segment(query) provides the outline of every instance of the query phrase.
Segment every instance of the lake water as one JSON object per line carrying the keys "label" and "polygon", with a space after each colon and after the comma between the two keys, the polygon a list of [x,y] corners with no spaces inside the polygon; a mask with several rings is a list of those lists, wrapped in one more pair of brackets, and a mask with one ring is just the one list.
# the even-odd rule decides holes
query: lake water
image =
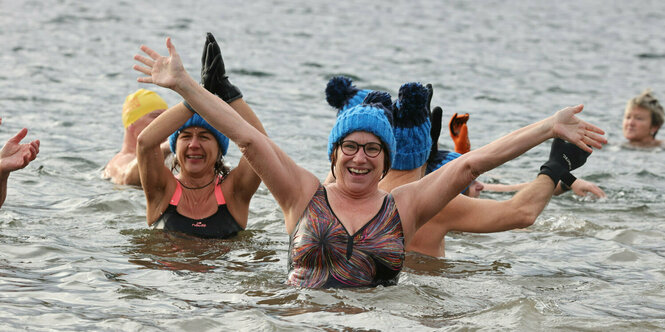
{"label": "lake water", "polygon": [[[162,1],[153,3],[134,1],[0,1],[0,69],[1,143],[23,127],[42,142],[40,154],[26,169],[11,174],[7,200],[0,211],[0,330],[214,331],[219,330],[275,331],[296,330],[659,330],[665,327],[665,150],[633,150],[622,146],[621,119],[625,102],[648,86],[665,101],[665,2],[657,1],[365,1]],[[143,191],[113,184],[99,177],[106,162],[118,151],[122,140],[121,109],[125,96],[140,87],[154,88],[172,105],[181,100],[174,92],[137,83],[132,58],[144,43],[165,54],[164,37],[171,36],[189,72],[198,77],[202,47],[206,31],[212,31],[220,42],[232,82],[239,86],[272,137],[295,161],[324,178],[329,167],[326,154],[327,137],[336,113],[325,103],[324,88],[330,76],[349,74],[359,87],[387,90],[395,95],[402,82],[415,81],[434,84],[433,105],[443,106],[445,122],[453,112],[471,112],[469,125],[472,147],[477,147],[568,105],[586,104],[581,117],[606,129],[609,145],[593,154],[576,176],[598,183],[609,196],[605,199],[578,198],[569,193],[553,198],[535,224],[527,229],[491,234],[449,234],[445,260],[412,255],[397,286],[368,289],[322,290],[299,289],[285,285],[288,240],[279,208],[263,185],[252,201],[248,230],[231,240],[194,240],[147,229]],[[483,181],[513,183],[534,179],[550,148],[544,144],[479,178]],[[235,166],[240,152],[232,145],[228,159]],[[439,145],[453,148],[445,129]],[[487,198],[508,199],[508,194],[486,194]]]}

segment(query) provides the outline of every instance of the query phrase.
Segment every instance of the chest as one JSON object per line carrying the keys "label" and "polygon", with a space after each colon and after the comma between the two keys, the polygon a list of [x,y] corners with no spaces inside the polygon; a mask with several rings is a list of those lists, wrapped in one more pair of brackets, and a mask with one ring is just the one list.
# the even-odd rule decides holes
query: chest
{"label": "chest", "polygon": [[178,213],[193,219],[202,219],[210,216],[216,212],[218,208],[218,205],[214,193],[211,192],[207,193],[197,193],[193,194],[183,193],[183,194],[177,206]]}

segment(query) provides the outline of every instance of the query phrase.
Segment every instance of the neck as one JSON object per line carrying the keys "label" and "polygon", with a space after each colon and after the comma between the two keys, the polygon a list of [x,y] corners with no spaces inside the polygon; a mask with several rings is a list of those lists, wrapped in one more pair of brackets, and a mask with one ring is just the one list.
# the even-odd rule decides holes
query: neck
{"label": "neck", "polygon": [[210,175],[200,177],[184,176],[182,174],[176,178],[185,189],[195,190],[202,189],[209,187],[212,185],[217,177],[217,175],[213,173],[211,177]]}
{"label": "neck", "polygon": [[137,139],[136,135],[134,135],[127,129],[125,129],[121,151],[121,152],[126,153],[132,153],[136,154]]}
{"label": "neck", "polygon": [[381,194],[381,190],[376,186],[370,186],[365,190],[361,191],[353,191],[348,188],[337,183],[333,183],[326,187],[327,191],[333,194],[343,200],[348,200],[355,203],[360,203],[365,200],[374,198],[377,194]]}

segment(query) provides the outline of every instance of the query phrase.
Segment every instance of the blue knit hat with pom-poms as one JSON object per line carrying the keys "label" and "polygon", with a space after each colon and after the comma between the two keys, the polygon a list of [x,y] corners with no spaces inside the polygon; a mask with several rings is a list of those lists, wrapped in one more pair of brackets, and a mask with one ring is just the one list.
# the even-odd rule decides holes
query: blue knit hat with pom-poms
{"label": "blue knit hat with pom-poms", "polygon": [[399,170],[409,170],[417,168],[423,165],[427,160],[431,151],[432,141],[430,134],[431,128],[430,116],[427,107],[429,92],[427,88],[421,84],[416,82],[404,84],[400,87],[398,100],[394,104],[393,108],[394,116],[394,133],[396,141],[396,152],[395,161],[391,168]]}
{"label": "blue knit hat with pom-poms", "polygon": [[184,124],[177,130],[169,136],[169,142],[171,151],[175,153],[176,144],[177,138],[181,132],[183,130],[190,127],[200,127],[204,128],[213,134],[217,141],[219,145],[222,155],[226,155],[229,143],[229,139],[219,131],[213,127],[208,123],[198,114],[194,113],[192,117]]}
{"label": "blue knit hat with pom-poms", "polygon": [[395,139],[392,126],[392,111],[386,107],[390,104],[390,95],[384,92],[374,91],[369,93],[363,103],[350,108],[343,111],[338,114],[337,120],[329,135],[328,150],[328,155],[331,159],[334,145],[350,134],[357,131],[363,131],[371,133],[375,135],[381,140],[387,151],[392,165],[396,154],[395,145]]}
{"label": "blue knit hat with pom-poms", "polygon": [[352,83],[352,79],[342,76],[336,76],[329,81],[326,87],[326,99],[329,104],[340,112],[348,109],[362,103],[366,97],[372,90],[362,90],[355,87]]}

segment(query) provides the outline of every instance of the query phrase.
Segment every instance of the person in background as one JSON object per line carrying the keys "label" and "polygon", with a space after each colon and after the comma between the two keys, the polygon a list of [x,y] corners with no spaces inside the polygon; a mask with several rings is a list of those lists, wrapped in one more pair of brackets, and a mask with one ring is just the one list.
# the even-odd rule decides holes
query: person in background
{"label": "person in background", "polygon": [[[39,152],[40,140],[34,140],[28,143],[20,143],[26,136],[28,132],[27,128],[23,128],[14,136],[7,141],[0,151],[0,207],[4,204],[7,193],[7,186],[8,178],[11,172],[21,169],[27,166],[30,162],[34,160]],[[0,117],[0,123],[3,121]]]}
{"label": "person in background", "polygon": [[[230,169],[224,161],[229,142],[228,138],[195,112],[200,106],[193,108],[185,102],[177,104],[155,119],[138,137],[137,158],[141,180],[146,198],[146,216],[148,224],[154,228],[205,238],[230,238],[246,228],[249,214],[249,204],[261,181],[245,158],[240,158],[237,167]],[[230,104],[233,112],[241,117],[262,135],[266,134],[259,120],[244,99],[240,90],[229,81],[219,46],[212,34],[207,33],[202,57],[201,78],[201,89],[214,93],[213,98]],[[170,169],[164,165],[161,144],[167,138],[171,150],[174,154],[173,165]],[[173,171],[179,172],[174,176]]]}
{"label": "person in background", "polygon": [[662,147],[664,142],[655,138],[664,121],[665,113],[663,107],[653,95],[651,90],[647,89],[637,96],[628,101],[624,112],[622,128],[624,137],[628,140],[628,145],[634,147]]}
{"label": "person in background", "polygon": [[[124,185],[141,186],[138,164],[136,154],[137,139],[140,133],[155,119],[165,111],[168,107],[167,103],[155,92],[144,89],[140,89],[127,96],[123,105],[122,114],[122,120],[124,128],[124,132],[123,141],[121,149],[108,163],[105,167],[102,174],[103,177],[111,180],[114,184]],[[161,145],[163,160],[170,154],[168,142],[164,141]]]}
{"label": "person in background", "polygon": [[[395,155],[396,145],[391,122],[391,113],[381,103],[373,103],[371,99],[340,114],[328,140],[328,153],[336,182],[324,186],[316,175],[298,165],[268,137],[244,119],[228,104],[199,85],[186,71],[171,39],[167,38],[166,45],[170,56],[165,57],[145,45],[140,48],[147,56],[137,55],[133,58],[144,66],[135,65],[134,69],[145,75],[136,79],[142,83],[151,83],[171,89],[181,95],[203,118],[237,145],[276,200],[284,214],[285,228],[290,237],[287,285],[310,288],[387,286],[396,284],[403,266],[406,250],[415,232],[440,211],[477,176],[518,156],[544,141],[554,137],[564,138],[588,152],[606,142],[601,129],[579,119],[574,115],[582,111],[583,106],[567,107],[542,120],[517,130],[482,147],[469,152],[419,180],[395,188],[389,192],[379,189],[379,181],[390,171]],[[561,160],[552,160],[544,165],[540,178],[553,188],[563,173],[580,165],[578,155],[569,155],[571,165]]]}
{"label": "person in background", "polygon": [[[554,192],[555,187],[551,185],[552,181],[547,176],[541,175],[533,181],[524,184],[522,190],[508,200],[500,201],[472,198],[461,194],[452,199],[442,210],[420,228],[416,232],[406,250],[436,257],[445,257],[445,235],[451,231],[485,233],[496,232],[531,226],[548,203]],[[390,172],[380,181],[379,188],[388,192],[395,188],[421,179],[434,159],[438,162],[436,169],[461,156],[459,153],[442,150],[434,152],[440,131],[441,108],[437,107],[430,113],[430,105],[432,94],[431,85],[423,86],[418,83],[406,83],[399,90],[399,98],[393,103],[387,93],[368,92],[371,97],[376,93],[383,105],[392,106],[396,144],[396,156]],[[354,87],[347,77],[336,77],[330,80],[326,88],[326,98],[329,104],[337,109],[339,116],[359,102],[355,96],[363,91]],[[569,144],[558,143],[552,147],[551,159],[562,160],[564,154],[583,156],[578,166],[582,165],[586,159],[585,153]],[[475,179],[464,191],[471,197],[477,192]],[[326,181],[331,182],[335,180],[330,174]],[[566,177],[570,175],[568,170]]]}

